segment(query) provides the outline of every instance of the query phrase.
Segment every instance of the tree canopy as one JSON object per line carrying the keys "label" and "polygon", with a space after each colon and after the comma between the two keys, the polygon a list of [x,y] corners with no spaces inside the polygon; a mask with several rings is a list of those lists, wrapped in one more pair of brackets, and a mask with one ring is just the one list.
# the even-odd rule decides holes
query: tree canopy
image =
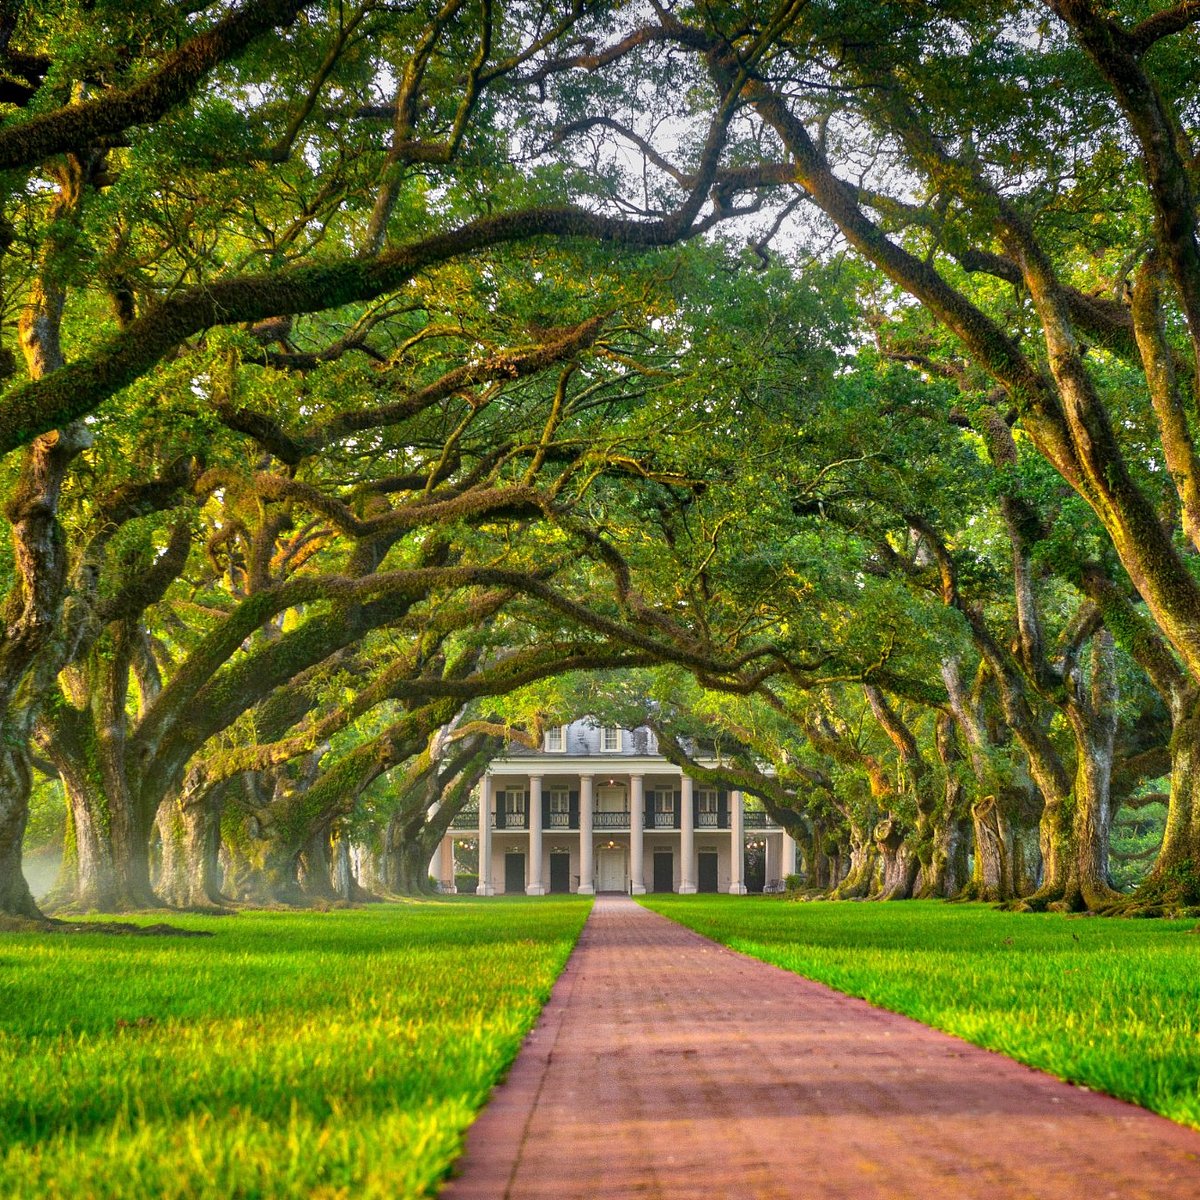
{"label": "tree canopy", "polygon": [[[754,795],[800,839],[810,885],[839,896],[971,895],[1033,907],[1160,912],[1200,907],[1200,506],[1195,425],[1200,346],[1195,4],[774,3],[253,3],[95,2],[0,5],[0,477],[9,536],[0,558],[0,909],[37,914],[20,864],[32,801],[40,838],[53,796],[63,805],[63,867],[45,905],[105,908],[256,902],[423,886],[423,864],[504,739],[536,740],[547,723],[591,712],[655,725],[666,752],[699,776],[694,746],[720,746],[720,777]],[[1162,811],[1162,846],[1108,853],[1112,821],[1147,836],[1130,813]],[[346,862],[351,841],[389,859],[355,884]]]}

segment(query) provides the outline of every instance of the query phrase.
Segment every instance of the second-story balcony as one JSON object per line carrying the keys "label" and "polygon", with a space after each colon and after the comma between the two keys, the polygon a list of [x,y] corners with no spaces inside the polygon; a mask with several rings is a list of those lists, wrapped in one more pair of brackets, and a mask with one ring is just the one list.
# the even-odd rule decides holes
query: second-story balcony
{"label": "second-story balcony", "polygon": [[[629,810],[597,811],[593,813],[592,824],[595,830],[627,830],[631,828],[631,814]],[[499,830],[523,831],[529,829],[528,812],[523,810],[514,812],[493,812],[492,827]],[[543,826],[545,830],[568,830],[577,831],[580,827],[577,811],[563,812],[543,812]],[[729,830],[731,826],[728,812],[698,812],[694,819],[694,828],[698,830]],[[648,813],[645,822],[645,830],[678,830],[680,826],[680,812],[676,811]],[[451,830],[477,830],[479,819],[478,805],[470,805],[461,810],[453,819],[450,826]],[[744,828],[748,830],[771,829],[777,827],[765,811],[751,809],[744,812]]]}

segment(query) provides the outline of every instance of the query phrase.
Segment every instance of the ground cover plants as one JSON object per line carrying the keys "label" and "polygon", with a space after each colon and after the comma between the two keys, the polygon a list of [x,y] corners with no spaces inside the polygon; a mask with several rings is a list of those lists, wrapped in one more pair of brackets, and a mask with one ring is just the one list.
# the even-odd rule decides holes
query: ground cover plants
{"label": "ground cover plants", "polygon": [[819,902],[800,904],[766,898],[651,896],[644,899],[646,906],[728,946],[1082,1085],[1131,1101],[1200,1130],[1200,944],[1191,921],[1121,921],[1001,912],[985,906],[912,901],[899,906]]}
{"label": "ground cover plants", "polygon": [[428,1195],[459,1152],[462,1134],[529,1030],[578,936],[589,907],[585,900],[494,900],[481,905],[466,897],[318,913],[245,912],[233,917],[172,916],[177,926],[213,931],[212,938],[0,935],[0,1195],[13,1199],[56,1197],[412,1197]]}

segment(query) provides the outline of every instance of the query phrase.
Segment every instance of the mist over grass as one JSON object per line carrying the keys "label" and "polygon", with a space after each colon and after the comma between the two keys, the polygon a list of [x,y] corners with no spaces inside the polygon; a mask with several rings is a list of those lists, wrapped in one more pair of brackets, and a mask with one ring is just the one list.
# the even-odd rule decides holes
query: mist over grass
{"label": "mist over grass", "polygon": [[1191,934],[1195,921],[1132,921],[998,912],[984,905],[948,905],[938,901],[890,904],[814,902],[797,904],[770,897],[689,897],[654,895],[639,899],[648,907],[730,947],[996,1051],[1065,1079],[1139,1104],[1183,1124],[1200,1129],[1200,937]]}
{"label": "mist over grass", "polygon": [[460,1150],[463,1133],[532,1026],[573,946],[590,906],[585,899],[498,899],[479,902],[464,897],[323,913],[243,913],[233,917],[172,916],[174,925],[213,931],[212,939],[0,934],[0,1195],[10,1200],[56,1197],[136,1198],[321,1197],[403,1198],[430,1195]]}

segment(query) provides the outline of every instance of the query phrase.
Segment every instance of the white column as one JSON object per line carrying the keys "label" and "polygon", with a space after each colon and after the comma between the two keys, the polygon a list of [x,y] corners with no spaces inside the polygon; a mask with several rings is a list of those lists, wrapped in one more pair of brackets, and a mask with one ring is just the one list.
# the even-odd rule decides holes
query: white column
{"label": "white column", "polygon": [[786,879],[787,875],[795,874],[797,869],[797,847],[794,838],[785,830],[782,834],[782,852],[781,879]]}
{"label": "white column", "polygon": [[454,847],[454,838],[452,834],[447,833],[443,838],[440,844],[440,859],[438,877],[441,891],[448,894],[456,894]]}
{"label": "white column", "polygon": [[731,860],[729,894],[746,894],[746,887],[744,881],[744,867],[745,845],[743,798],[741,790],[732,790],[729,799],[731,822]]}
{"label": "white column", "polygon": [[546,887],[542,878],[543,856],[542,800],[542,776],[530,775],[529,780],[529,806],[528,810],[529,846],[526,895],[537,896],[546,894]]}
{"label": "white column", "polygon": [[[440,892],[442,879],[441,870],[441,843],[435,847],[427,868],[427,875],[438,882]],[[441,804],[436,802],[428,808],[427,821],[431,822],[439,810]]]}
{"label": "white column", "polygon": [[479,789],[479,830],[478,834],[479,860],[477,895],[484,896],[491,896],[495,894],[492,878],[492,810],[494,786],[491,776],[485,773],[480,782]]}
{"label": "white column", "polygon": [[696,874],[696,859],[694,837],[694,784],[691,778],[685,775],[681,779],[681,852],[679,894],[695,894],[697,889]]}
{"label": "white column", "polygon": [[580,775],[579,825],[579,894],[594,895],[593,836],[592,820],[593,804],[593,775]]}
{"label": "white column", "polygon": [[630,775],[630,858],[631,892],[635,895],[646,894],[644,872],[644,816],[645,810],[644,797],[643,776],[639,774]]}

